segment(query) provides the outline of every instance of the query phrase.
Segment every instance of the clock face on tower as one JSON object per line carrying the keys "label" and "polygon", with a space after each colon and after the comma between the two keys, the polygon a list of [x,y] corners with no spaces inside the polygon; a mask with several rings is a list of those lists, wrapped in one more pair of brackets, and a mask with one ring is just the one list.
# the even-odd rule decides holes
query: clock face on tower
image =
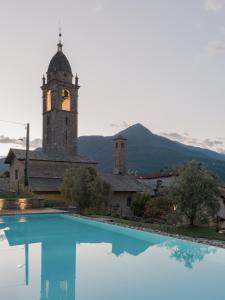
{"label": "clock face on tower", "polygon": [[71,107],[71,105],[70,92],[66,89],[62,89],[61,93],[62,105],[62,110],[66,111],[70,111]]}

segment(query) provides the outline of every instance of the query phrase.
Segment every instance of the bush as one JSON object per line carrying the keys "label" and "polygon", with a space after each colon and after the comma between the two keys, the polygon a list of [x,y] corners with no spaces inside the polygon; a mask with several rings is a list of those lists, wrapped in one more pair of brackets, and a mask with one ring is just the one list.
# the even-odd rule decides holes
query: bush
{"label": "bush", "polygon": [[47,199],[45,200],[44,201],[44,206],[49,208],[62,207],[66,207],[66,202],[61,200],[51,200]]}
{"label": "bush", "polygon": [[63,182],[63,187],[62,189],[64,198],[68,205],[77,206],[78,209],[83,213],[91,211],[96,213],[97,212],[104,211],[107,205],[108,197],[110,192],[110,188],[109,184],[104,181],[97,173],[97,172],[93,167],[89,167],[79,166],[79,167],[68,169],[65,174]]}
{"label": "bush", "polygon": [[139,217],[143,217],[144,215],[146,203],[151,199],[150,195],[146,194],[139,193],[135,194],[134,199],[131,203],[131,209],[134,215],[134,216]]}
{"label": "bush", "polygon": [[169,214],[173,213],[173,207],[166,197],[157,197],[153,198],[145,204],[145,211],[144,213],[145,217],[149,218],[158,219],[163,219],[165,220]]}
{"label": "bush", "polygon": [[214,174],[209,171],[203,166],[196,162],[192,161],[185,166],[179,170],[179,175],[174,184],[170,189],[170,197],[176,205],[177,213],[181,216],[185,217],[189,222],[190,225],[194,225],[196,221],[200,222],[204,221],[209,220],[210,217],[214,217],[219,208],[218,196],[219,194],[218,185],[218,181]]}

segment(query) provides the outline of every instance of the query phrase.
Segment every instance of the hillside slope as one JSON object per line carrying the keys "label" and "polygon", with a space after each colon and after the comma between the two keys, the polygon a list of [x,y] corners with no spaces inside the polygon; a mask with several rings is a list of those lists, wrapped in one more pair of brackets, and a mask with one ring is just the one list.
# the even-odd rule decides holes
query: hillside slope
{"label": "hillside slope", "polygon": [[[191,160],[195,160],[200,161],[208,165],[209,168],[218,174],[221,178],[225,180],[225,156],[216,152],[205,149],[185,145],[158,135],[154,134],[149,130],[140,124],[136,124],[119,133],[127,139],[127,169],[129,170],[143,172],[154,172],[164,168],[172,168]],[[98,136],[83,136],[79,138],[79,149],[80,153],[84,154],[94,159],[99,163],[99,167],[102,171],[109,172],[112,170],[113,156],[113,136],[108,137]]]}

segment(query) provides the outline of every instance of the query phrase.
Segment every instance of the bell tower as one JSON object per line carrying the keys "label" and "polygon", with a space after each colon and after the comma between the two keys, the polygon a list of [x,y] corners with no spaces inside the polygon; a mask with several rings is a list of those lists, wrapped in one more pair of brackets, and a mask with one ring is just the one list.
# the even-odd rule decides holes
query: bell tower
{"label": "bell tower", "polygon": [[64,156],[62,155],[76,156],[78,151],[77,147],[78,137],[77,131],[78,127],[78,114],[77,109],[78,95],[78,91],[80,87],[78,83],[78,76],[76,75],[74,84],[73,81],[73,76],[70,64],[62,49],[63,46],[61,42],[61,32],[59,35],[58,50],[51,60],[47,72],[47,81],[44,75],[42,79],[43,107],[43,151],[51,156]]}
{"label": "bell tower", "polygon": [[126,174],[126,138],[125,138],[120,135],[114,138],[114,161],[113,170],[113,174],[119,174],[123,175]]}

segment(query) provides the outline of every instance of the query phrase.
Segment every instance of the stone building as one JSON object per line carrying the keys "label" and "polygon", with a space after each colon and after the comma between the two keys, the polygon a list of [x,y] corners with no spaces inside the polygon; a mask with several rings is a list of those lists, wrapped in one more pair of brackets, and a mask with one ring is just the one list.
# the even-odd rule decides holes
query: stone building
{"label": "stone building", "polygon": [[156,173],[152,173],[138,174],[135,176],[138,181],[148,186],[151,192],[152,197],[153,196],[157,196],[160,190],[161,189],[170,187],[174,182],[178,174],[176,171],[170,171],[166,170],[168,171],[161,171]]}
{"label": "stone building", "polygon": [[[29,186],[32,191],[39,193],[52,193],[59,192],[63,176],[67,168],[79,165],[88,165],[95,166],[96,162],[78,154],[78,135],[77,131],[78,125],[78,91],[80,87],[78,83],[78,77],[77,74],[74,81],[71,67],[69,62],[62,50],[61,35],[59,37],[58,50],[51,60],[47,72],[47,79],[43,75],[42,82],[43,126],[43,147],[39,150],[29,151],[29,166],[28,170],[29,176]],[[17,190],[19,184],[24,182],[24,174],[26,153],[25,150],[14,149],[10,149],[5,161],[10,167],[10,186],[11,190]]]}
{"label": "stone building", "polygon": [[[96,162],[88,158],[78,154],[78,135],[77,131],[78,125],[78,91],[80,87],[77,74],[74,81],[71,67],[67,58],[62,50],[61,35],[58,45],[58,50],[51,60],[47,72],[47,79],[43,75],[42,82],[43,122],[43,144],[41,149],[29,151],[29,166],[28,170],[29,176],[29,188],[34,192],[49,198],[59,198],[64,174],[66,169],[82,165],[96,167]],[[115,211],[124,216],[131,216],[130,204],[135,193],[140,192],[149,192],[148,188],[134,177],[126,174],[126,139],[118,135],[114,140],[114,163],[113,172],[108,174],[101,174],[102,178],[110,184],[111,188],[111,193],[109,199],[109,207],[111,211]],[[24,182],[26,151],[21,149],[10,149],[5,161],[10,167],[10,189],[16,191],[20,185]]]}
{"label": "stone building", "polygon": [[103,179],[110,184],[111,188],[111,194],[109,197],[109,207],[111,214],[116,214],[125,217],[129,217],[134,216],[130,208],[131,203],[136,193],[146,193],[150,194],[150,190],[147,185],[138,181],[133,175],[127,174],[126,169],[126,150],[127,146],[126,139],[121,136],[114,137],[114,156],[113,173],[108,173],[102,174]]}

